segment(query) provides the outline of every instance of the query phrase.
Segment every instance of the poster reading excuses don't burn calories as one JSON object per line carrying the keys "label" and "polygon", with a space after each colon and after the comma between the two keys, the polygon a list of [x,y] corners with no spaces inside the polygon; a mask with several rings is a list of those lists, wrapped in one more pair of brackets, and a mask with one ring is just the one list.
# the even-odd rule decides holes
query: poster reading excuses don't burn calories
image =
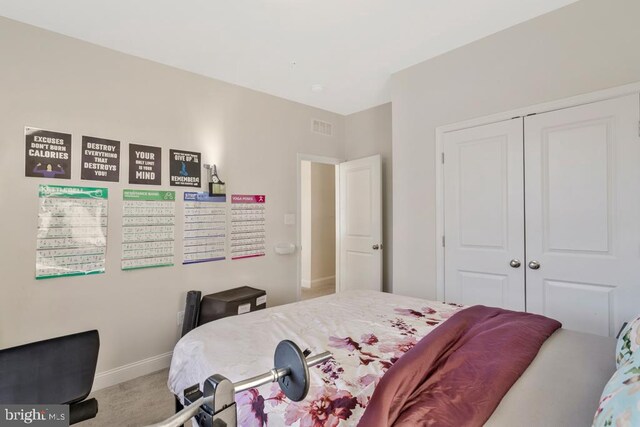
{"label": "poster reading excuses don't burn calories", "polygon": [[69,179],[71,178],[71,135],[66,133],[56,132],[30,127],[25,127],[25,176],[30,177]]}

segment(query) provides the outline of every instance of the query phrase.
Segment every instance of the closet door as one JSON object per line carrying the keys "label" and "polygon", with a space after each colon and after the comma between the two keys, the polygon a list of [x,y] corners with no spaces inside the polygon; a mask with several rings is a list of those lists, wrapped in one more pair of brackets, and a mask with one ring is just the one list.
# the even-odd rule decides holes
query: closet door
{"label": "closet door", "polygon": [[445,301],[469,305],[480,304],[518,310],[525,310],[524,267],[524,211],[523,188],[523,135],[522,118],[506,121],[444,134],[445,252]]}
{"label": "closet door", "polygon": [[560,320],[565,328],[602,335],[615,335],[622,322],[640,314],[640,208],[640,178],[639,97],[635,95],[532,116],[525,118],[525,159],[527,310]]}

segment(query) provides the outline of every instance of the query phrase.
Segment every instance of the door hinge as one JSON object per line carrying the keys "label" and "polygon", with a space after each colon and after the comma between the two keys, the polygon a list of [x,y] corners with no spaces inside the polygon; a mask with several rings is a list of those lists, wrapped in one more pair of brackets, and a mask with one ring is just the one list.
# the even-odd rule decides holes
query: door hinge
{"label": "door hinge", "polygon": [[445,162],[445,155],[443,151],[441,154],[441,161],[443,165]]}
{"label": "door hinge", "polygon": [[445,237],[443,234],[442,239],[442,247],[445,247]]}

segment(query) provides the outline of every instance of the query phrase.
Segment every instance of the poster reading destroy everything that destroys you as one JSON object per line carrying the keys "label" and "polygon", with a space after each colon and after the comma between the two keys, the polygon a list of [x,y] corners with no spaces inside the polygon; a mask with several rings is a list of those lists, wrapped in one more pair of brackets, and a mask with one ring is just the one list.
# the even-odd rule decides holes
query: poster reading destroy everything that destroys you
{"label": "poster reading destroy everything that destroys you", "polygon": [[84,180],[91,180],[115,182],[119,182],[120,162],[120,142],[106,139],[82,136],[82,159],[81,178]]}
{"label": "poster reading destroy everything that destroys you", "polygon": [[161,185],[161,147],[148,146],[133,144],[129,144],[129,184]]}
{"label": "poster reading destroy everything that destroys you", "polygon": [[177,150],[170,150],[170,186],[201,187],[201,171],[200,154],[201,153]]}
{"label": "poster reading destroy everything that destroys you", "polygon": [[36,278],[40,279],[101,273],[105,272],[105,258],[107,243],[108,190],[104,188],[40,185],[39,190],[40,205],[38,219],[36,265]]}
{"label": "poster reading destroy everything that destroys you", "polygon": [[31,127],[25,127],[25,176],[32,177],[67,179],[71,178],[71,134],[49,131]]}

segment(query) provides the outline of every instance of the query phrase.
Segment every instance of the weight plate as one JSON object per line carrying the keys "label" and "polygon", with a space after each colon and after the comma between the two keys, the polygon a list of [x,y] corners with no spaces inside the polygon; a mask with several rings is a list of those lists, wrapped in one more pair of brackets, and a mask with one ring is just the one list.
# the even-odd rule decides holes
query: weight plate
{"label": "weight plate", "polygon": [[306,396],[309,389],[309,372],[305,356],[298,346],[293,342],[289,340],[283,340],[277,346],[274,357],[274,365],[276,369],[289,368],[290,374],[279,379],[278,382],[281,389],[288,398],[293,401],[302,401]]}

